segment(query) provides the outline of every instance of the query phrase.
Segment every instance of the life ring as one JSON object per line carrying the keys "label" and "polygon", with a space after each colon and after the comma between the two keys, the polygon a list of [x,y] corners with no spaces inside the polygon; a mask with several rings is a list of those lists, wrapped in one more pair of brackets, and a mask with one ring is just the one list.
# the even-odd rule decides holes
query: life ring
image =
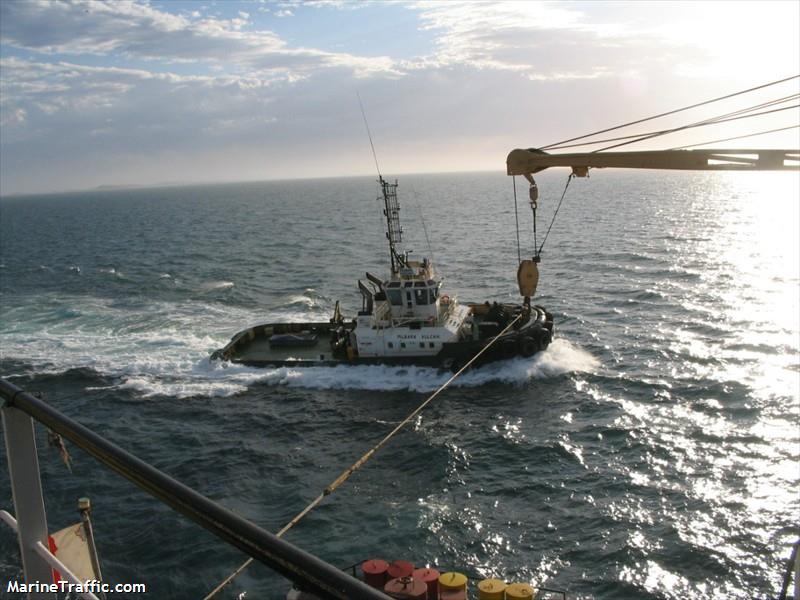
{"label": "life ring", "polygon": [[521,355],[525,357],[530,357],[534,355],[540,348],[538,342],[531,337],[527,336],[522,336],[519,341],[519,350]]}

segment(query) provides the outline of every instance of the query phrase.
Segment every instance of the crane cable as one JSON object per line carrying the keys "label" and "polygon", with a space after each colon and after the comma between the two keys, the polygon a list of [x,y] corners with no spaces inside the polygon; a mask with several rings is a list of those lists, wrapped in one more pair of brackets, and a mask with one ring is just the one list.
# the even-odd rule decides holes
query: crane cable
{"label": "crane cable", "polygon": [[[691,128],[711,125],[800,108],[800,104],[758,112],[754,111],[775,106],[798,99],[800,94],[792,94],[682,126],[648,133],[623,136],[574,144],[568,143],[655,119],[744,94],[799,78],[800,74],[779,80],[660,114],[547,145],[541,146],[538,150],[549,150],[570,148],[624,140],[623,142],[592,151],[594,153],[631,144]],[[535,257],[538,260],[561,207],[571,180],[575,176],[574,172],[569,175],[563,192],[541,245],[537,247],[537,202],[531,198],[531,206],[533,214],[533,226]],[[794,126],[779,128],[752,134],[681,147],[683,148],[739,139],[790,129],[798,127]],[[517,207],[516,177],[512,177],[513,185],[518,258],[521,263],[521,256],[519,234],[519,221]]]}
{"label": "crane cable", "polygon": [[[571,181],[575,176],[574,172],[569,174],[567,181],[561,197],[552,218],[544,238],[540,246],[536,252],[536,256],[539,257],[557,216],[565,197],[568,188]],[[535,207],[534,209],[534,219],[535,217]]]}
{"label": "crane cable", "polygon": [[[524,313],[521,313],[511,320],[501,332],[489,340],[487,344],[432,394],[380,441],[330,483],[326,488],[280,530],[274,535],[281,537],[304,517],[321,503],[323,499],[334,492],[358,470],[397,433],[404,427],[416,416],[435,398],[468,368],[502,336],[517,323]],[[255,560],[250,557],[207,595],[203,600],[211,600],[226,586],[250,565]]]}
{"label": "crane cable", "polygon": [[800,108],[800,104],[787,107],[779,108],[761,112],[711,120],[707,121],[703,121],[650,134],[645,134],[635,139],[602,148],[592,152],[600,152],[657,137],[692,128],[732,121],[764,115],[782,111]]}
{"label": "crane cable", "polygon": [[744,94],[799,78],[800,74],[789,77],[744,90],[698,103],[656,115],[601,130],[588,134],[557,142],[538,148],[544,150],[567,143],[583,139],[636,124],[652,120],[708,104]]}
{"label": "crane cable", "polygon": [[[800,94],[796,94],[736,111],[694,123],[690,126],[713,125],[723,121],[723,119],[740,115],[760,109],[785,103],[794,100],[800,99]],[[668,129],[634,134],[572,144],[568,144],[548,147],[548,150],[559,150],[571,148],[587,146],[636,138],[643,136],[647,136],[671,133],[677,129]],[[748,115],[751,116],[757,116],[766,113],[758,113],[758,115]],[[787,108],[798,108],[796,106]]]}
{"label": "crane cable", "polygon": [[[568,188],[571,181],[576,175],[572,173],[568,176],[566,184],[547,230],[544,238],[541,244],[537,248],[537,212],[538,204],[536,200],[532,199],[530,203],[533,215],[533,225],[534,247],[535,252],[534,259],[538,262],[542,250],[552,228],[556,218],[564,200]],[[517,216],[516,230],[518,259],[521,263],[520,241],[519,234],[519,221]],[[516,181],[516,177],[512,177],[515,212],[515,217],[517,214],[517,206],[518,202],[517,198]]]}
{"label": "crane cable", "polygon": [[676,150],[689,148],[724,142],[758,136],[781,131],[800,128],[799,124],[790,126],[774,129],[733,137],[708,141],[701,143],[681,146],[669,149],[672,150]]}
{"label": "crane cable", "polygon": [[[522,263],[521,262],[521,257],[520,234],[519,224],[518,207],[516,185],[516,175],[512,179],[513,190],[514,200],[515,216],[516,226],[516,238],[517,246],[518,262]],[[535,227],[536,219],[535,210],[534,213],[534,229]]]}

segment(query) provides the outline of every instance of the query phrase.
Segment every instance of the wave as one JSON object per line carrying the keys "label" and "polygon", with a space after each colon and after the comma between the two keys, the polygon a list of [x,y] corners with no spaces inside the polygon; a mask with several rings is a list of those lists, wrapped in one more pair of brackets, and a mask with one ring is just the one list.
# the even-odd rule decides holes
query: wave
{"label": "wave", "polygon": [[208,282],[201,285],[200,288],[203,291],[210,292],[210,291],[230,289],[235,287],[235,283],[230,281],[211,281],[213,282]]}
{"label": "wave", "polygon": [[[453,373],[429,367],[376,365],[341,365],[333,367],[284,367],[260,370],[264,374],[254,380],[262,384],[317,389],[386,391],[407,391],[425,393],[434,391],[450,379]],[[516,358],[489,364],[463,373],[451,385],[455,387],[476,387],[491,383],[521,385],[533,379],[547,379],[574,372],[593,372],[600,364],[591,354],[564,340],[555,340],[547,350],[531,358]]]}
{"label": "wave", "polygon": [[[259,369],[208,360],[210,353],[224,345],[232,334],[244,324],[308,316],[280,311],[257,315],[254,311],[217,306],[196,301],[177,303],[159,302],[128,304],[106,299],[64,297],[8,310],[4,316],[6,327],[0,334],[5,357],[23,363],[39,373],[59,374],[75,368],[88,368],[113,381],[113,387],[135,390],[145,397],[231,396],[244,391],[252,384],[326,389],[434,391],[449,379],[451,373],[427,367],[348,365],[332,367],[288,367]],[[521,385],[530,380],[557,377],[570,372],[594,371],[599,363],[591,354],[565,340],[556,339],[547,350],[530,359],[518,358],[491,364],[466,372],[451,384],[457,387],[475,387],[490,383]]]}
{"label": "wave", "polygon": [[319,293],[314,288],[307,288],[300,294],[292,294],[285,297],[282,302],[275,307],[275,310],[282,311],[290,310],[295,312],[299,311],[310,312],[323,312],[331,310],[334,303],[331,299]]}

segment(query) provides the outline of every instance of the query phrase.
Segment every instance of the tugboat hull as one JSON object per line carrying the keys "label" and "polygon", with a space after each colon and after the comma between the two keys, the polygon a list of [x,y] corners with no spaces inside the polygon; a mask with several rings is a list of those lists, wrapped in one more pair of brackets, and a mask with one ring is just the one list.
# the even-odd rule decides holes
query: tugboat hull
{"label": "tugboat hull", "polygon": [[[472,364],[476,366],[519,356],[529,357],[547,348],[553,337],[553,318],[543,307],[531,306],[529,318],[520,325],[513,328],[495,340],[506,324],[486,320],[488,305],[469,304],[476,325],[473,334],[467,333],[458,341],[443,343],[437,353],[416,354],[412,353],[363,357],[337,342],[354,330],[355,322],[305,322],[260,324],[237,333],[225,347],[213,353],[211,358],[254,367],[296,367],[348,365],[410,365],[431,367],[457,371],[494,340],[490,347]],[[502,305],[504,312],[512,318],[523,312],[520,305]]]}

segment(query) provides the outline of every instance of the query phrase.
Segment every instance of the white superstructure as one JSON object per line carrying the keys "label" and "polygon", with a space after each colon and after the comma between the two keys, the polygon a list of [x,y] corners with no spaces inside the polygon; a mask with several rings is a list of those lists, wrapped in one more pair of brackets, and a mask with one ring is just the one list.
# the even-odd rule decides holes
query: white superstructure
{"label": "white superstructure", "polygon": [[436,277],[432,264],[426,259],[421,262],[404,259],[402,265],[389,279],[382,281],[367,273],[367,277],[373,286],[371,290],[359,281],[363,302],[363,309],[356,318],[356,327],[350,334],[351,343],[361,357],[436,355],[441,350],[444,343],[457,341],[471,335],[472,318],[468,307],[460,305],[456,299],[440,294],[441,281]]}

